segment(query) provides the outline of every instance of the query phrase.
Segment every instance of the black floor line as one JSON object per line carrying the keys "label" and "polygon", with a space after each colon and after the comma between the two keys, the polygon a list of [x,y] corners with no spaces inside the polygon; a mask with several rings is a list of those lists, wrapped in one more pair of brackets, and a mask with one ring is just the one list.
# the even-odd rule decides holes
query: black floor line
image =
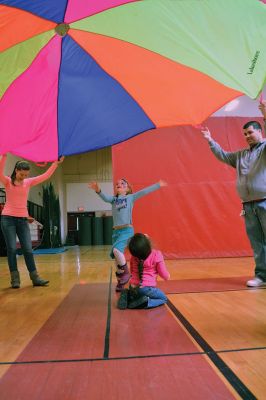
{"label": "black floor line", "polygon": [[258,400],[253,394],[237,376],[227,365],[212,348],[199,333],[182,314],[168,299],[168,305],[171,310],[177,318],[182,324],[214,364],[239,395],[245,400]]}
{"label": "black floor line", "polygon": [[116,357],[100,358],[102,357],[94,358],[90,358],[68,359],[60,359],[40,360],[24,361],[4,362],[0,362],[0,366],[3,365],[24,365],[22,364],[28,365],[35,364],[58,363],[72,363],[83,362],[106,361],[122,360],[139,359],[153,358],[170,357],[175,357],[205,355],[215,354],[230,353],[248,351],[266,350],[266,346],[261,347],[244,348],[234,349],[228,349],[213,351],[205,352],[207,351],[186,352],[178,353],[165,353],[146,355],[126,356]]}
{"label": "black floor line", "polygon": [[110,269],[109,289],[108,297],[107,316],[106,328],[104,345],[104,349],[103,358],[105,359],[109,357],[109,350],[110,336],[111,316],[111,310],[112,290],[112,266]]}
{"label": "black floor line", "polygon": [[264,290],[266,289],[266,288],[261,287],[259,288],[252,288],[234,289],[221,290],[207,291],[209,290],[203,291],[197,291],[179,292],[167,292],[167,290],[165,290],[163,291],[167,294],[165,295],[173,295],[191,294],[195,294],[212,293],[220,293],[244,291]]}
{"label": "black floor line", "polygon": [[252,347],[246,348],[232,349],[216,350],[215,353],[229,353],[248,351],[265,350],[266,350],[266,346],[261,346],[259,347]]}

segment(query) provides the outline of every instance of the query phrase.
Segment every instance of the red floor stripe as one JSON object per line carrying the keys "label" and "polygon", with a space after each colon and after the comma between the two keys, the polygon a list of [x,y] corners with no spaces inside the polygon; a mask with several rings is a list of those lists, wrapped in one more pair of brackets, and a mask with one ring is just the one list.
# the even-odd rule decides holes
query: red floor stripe
{"label": "red floor stripe", "polygon": [[[87,362],[56,364],[13,366],[0,382],[1,399],[16,400],[78,400],[82,399],[105,400],[134,400],[138,399],[159,400],[165,399],[170,400],[230,400],[235,398],[226,387],[203,357],[197,356],[168,357]],[[158,349],[162,339],[158,337]]]}
{"label": "red floor stripe", "polygon": [[172,316],[166,306],[162,306],[154,309],[146,310],[118,310],[116,307],[116,299],[114,296],[113,301],[110,337],[110,348],[109,357],[122,357],[161,354],[185,353],[190,352],[196,352],[200,351],[192,342],[178,323]]}
{"label": "red floor stripe", "polygon": [[[114,293],[112,301],[110,341],[110,350],[109,357],[125,357],[143,355],[162,354],[162,357],[93,361],[84,361],[19,365],[12,365],[0,382],[1,398],[11,400],[70,400],[85,399],[102,400],[137,399],[161,400],[213,399],[230,400],[234,398],[221,379],[202,355],[191,355],[163,357],[163,354],[195,352],[199,351],[165,306],[150,310],[117,310],[116,305],[117,298]],[[51,360],[65,360],[83,358],[102,358],[106,325],[108,290],[108,284],[103,285],[91,285],[75,286],[16,361]]]}
{"label": "red floor stripe", "polygon": [[247,289],[246,282],[250,277],[239,277],[218,278],[202,279],[191,279],[181,280],[159,281],[157,286],[167,294],[175,293],[198,292],[220,291],[233,290],[240,290]]}
{"label": "red floor stripe", "polygon": [[20,355],[16,361],[52,360],[57,359],[97,358],[103,356],[107,313],[108,289],[108,284],[91,284],[89,285],[75,285],[67,296],[31,341]]}

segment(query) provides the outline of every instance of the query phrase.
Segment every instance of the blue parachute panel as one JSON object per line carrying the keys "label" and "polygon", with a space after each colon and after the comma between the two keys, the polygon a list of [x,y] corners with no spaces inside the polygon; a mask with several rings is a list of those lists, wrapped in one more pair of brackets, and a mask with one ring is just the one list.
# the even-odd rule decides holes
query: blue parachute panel
{"label": "blue parachute panel", "polygon": [[103,70],[88,53],[83,50],[72,38],[67,36],[63,39],[62,50],[62,59],[59,78],[58,99],[58,123],[59,145],[59,154],[67,155],[80,153],[106,147],[125,140],[147,130],[155,128],[155,126],[135,100],[126,92],[120,84]]}
{"label": "blue parachute panel", "polygon": [[57,23],[61,23],[63,22],[68,0],[0,0],[0,4],[11,6],[22,10],[27,11],[38,16]]}

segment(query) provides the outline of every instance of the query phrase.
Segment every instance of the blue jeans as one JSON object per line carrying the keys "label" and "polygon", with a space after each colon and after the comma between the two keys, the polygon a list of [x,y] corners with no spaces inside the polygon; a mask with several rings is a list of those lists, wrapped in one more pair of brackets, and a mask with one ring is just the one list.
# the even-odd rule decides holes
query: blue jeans
{"label": "blue jeans", "polygon": [[254,253],[255,265],[255,275],[259,277],[264,281],[266,281],[266,200],[258,202],[252,202],[244,203],[243,205],[245,212],[245,219],[246,231],[252,247]]}
{"label": "blue jeans", "polygon": [[140,295],[144,295],[148,297],[148,304],[146,308],[153,308],[161,305],[166,303],[167,302],[167,298],[165,294],[159,289],[155,287],[150,287],[146,286],[146,287],[139,288],[139,293]]}
{"label": "blue jeans", "polygon": [[27,268],[30,273],[36,270],[35,262],[33,256],[32,245],[29,226],[28,223],[27,218],[19,217],[8,216],[2,215],[1,220],[1,226],[3,234],[5,239],[7,250],[8,263],[10,272],[17,271],[17,260],[16,255],[17,251],[16,244],[16,234],[20,242],[24,257]]}

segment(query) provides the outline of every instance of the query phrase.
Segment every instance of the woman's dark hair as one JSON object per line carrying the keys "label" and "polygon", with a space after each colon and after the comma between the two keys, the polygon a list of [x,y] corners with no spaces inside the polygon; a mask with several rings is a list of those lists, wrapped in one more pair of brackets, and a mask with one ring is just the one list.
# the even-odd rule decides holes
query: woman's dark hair
{"label": "woman's dark hair", "polygon": [[136,233],[129,241],[128,246],[128,248],[131,254],[141,260],[145,260],[150,254],[152,250],[152,247],[150,239],[144,234],[140,233]]}
{"label": "woman's dark hair", "polygon": [[14,182],[16,178],[16,170],[23,170],[28,171],[30,170],[30,166],[28,162],[21,160],[23,161],[19,161],[15,164],[14,169],[11,175],[11,179],[13,186],[14,184]]}

